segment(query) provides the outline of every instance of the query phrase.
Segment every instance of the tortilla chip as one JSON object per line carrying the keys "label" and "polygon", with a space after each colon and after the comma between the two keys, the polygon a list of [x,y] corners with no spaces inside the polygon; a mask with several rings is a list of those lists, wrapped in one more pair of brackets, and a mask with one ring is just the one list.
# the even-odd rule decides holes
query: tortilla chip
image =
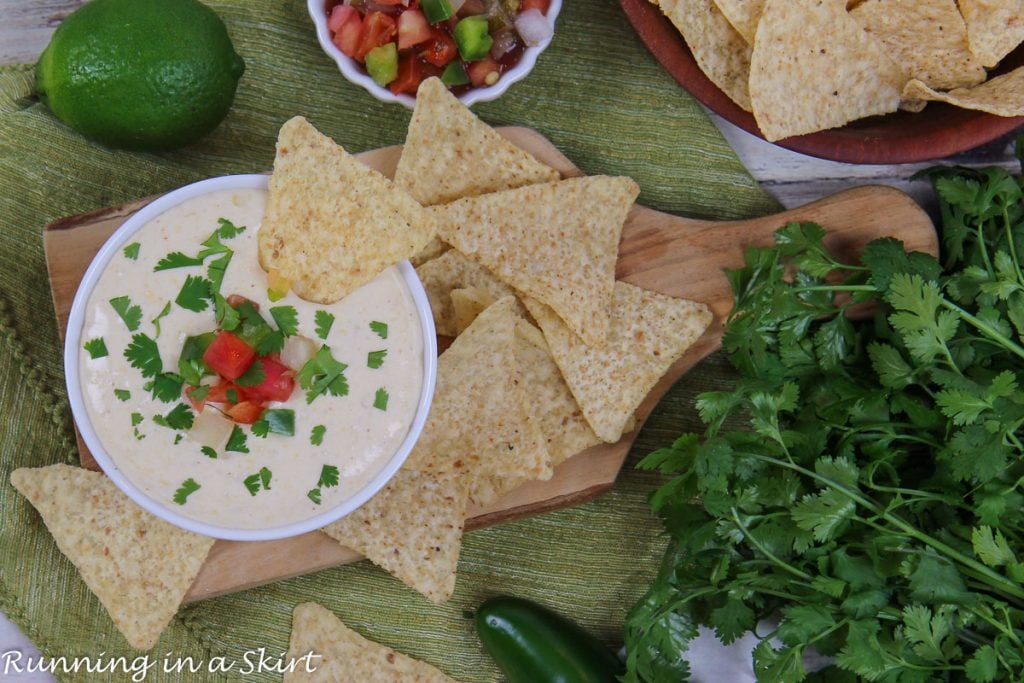
{"label": "tortilla chip", "polygon": [[333,303],[378,276],[385,269],[420,252],[435,234],[435,220],[416,201],[379,173],[362,164],[299,116],[284,123],[279,134],[274,170],[270,179],[266,210],[258,236],[259,258],[264,271],[274,268],[291,283],[293,291],[302,298],[318,303]]}
{"label": "tortilla chip", "polygon": [[343,545],[352,548],[435,603],[445,602],[453,593],[464,525],[467,496],[467,481],[461,473],[447,474],[423,472],[401,469],[387,485],[370,500],[351,514],[325,527],[322,531]]}
{"label": "tortilla chip", "polygon": [[945,89],[974,85],[985,80],[987,71],[969,49],[966,26],[954,0],[867,0],[850,13],[867,31],[883,43],[887,51],[902,67],[908,77],[918,79],[937,89]]}
{"label": "tortilla chip", "polygon": [[1020,0],[959,0],[959,8],[967,27],[970,49],[981,61],[985,67],[994,67],[1024,40],[1024,2]]}
{"label": "tortilla chip", "polygon": [[420,438],[406,463],[408,469],[432,472],[465,472],[471,477],[470,499],[477,504],[488,504],[496,501],[498,488],[486,483],[488,476],[502,480],[514,478],[548,479],[552,472],[543,437],[537,424],[526,407],[528,399],[515,355],[516,302],[513,297],[505,297],[484,311],[452,344],[438,359],[437,382],[430,414]]}
{"label": "tortilla chip", "polygon": [[162,631],[174,616],[215,540],[177,528],[150,514],[134,503],[103,474],[71,466],[58,464],[40,468],[19,468],[11,474],[11,483],[36,508],[61,551],[76,567],[87,586],[98,598],[130,645],[147,651],[156,644]]}
{"label": "tortilla chip", "polygon": [[770,141],[835,127],[860,118],[897,111],[901,89],[907,79],[898,65],[887,55],[883,46],[869,34],[847,13],[845,0],[767,0],[759,25],[751,61],[750,91],[753,113],[765,138]]}
{"label": "tortilla chip", "polygon": [[662,11],[679,30],[690,49],[697,63],[706,76],[731,99],[746,111],[752,110],[748,85],[750,70],[751,46],[726,18],[713,0],[663,0],[660,4]]}
{"label": "tortilla chip", "polygon": [[1008,73],[991,79],[971,88],[958,88],[945,93],[937,91],[917,80],[910,81],[905,88],[903,94],[906,99],[931,100],[945,102],[963,108],[982,111],[1005,117],[1024,116],[1024,67],[1020,67]]}
{"label": "tortilla chip", "polygon": [[[423,285],[432,309],[437,334],[453,337],[459,333],[455,323],[455,314],[452,303],[451,292],[457,289],[474,288],[486,292],[495,300],[514,295],[512,288],[502,282],[484,267],[466,257],[457,250],[452,249],[417,268],[417,273]],[[517,314],[526,316],[526,310],[520,304],[516,310]]]}
{"label": "tortilla chip", "polygon": [[735,29],[744,39],[748,44],[753,45],[759,20],[763,11],[765,0],[714,0],[721,12]]}
{"label": "tortilla chip", "polygon": [[588,423],[554,360],[543,334],[538,328],[525,320],[517,320],[516,325],[516,356],[526,386],[530,388],[531,399],[529,404],[545,438],[552,467],[559,465],[570,457],[602,442]]}
{"label": "tortilla chip", "polygon": [[529,186],[457,201],[431,210],[441,214],[444,225],[440,236],[466,255],[482,264],[506,283],[552,307],[588,344],[599,346],[605,341],[609,321],[608,312],[612,291],[620,237],[624,221],[639,191],[635,181],[620,177],[588,176],[552,183]]}
{"label": "tortilla chip", "polygon": [[496,301],[495,297],[483,289],[472,287],[452,290],[451,299],[456,335],[460,334],[488,307]]}
{"label": "tortilla chip", "polygon": [[[295,670],[286,672],[283,679],[286,683],[457,683],[436,668],[378,643],[366,639],[346,626],[331,612],[317,603],[308,602],[297,605],[294,610],[288,660],[297,663]],[[301,659],[311,652],[315,655],[308,660]]]}
{"label": "tortilla chip", "polygon": [[396,170],[395,182],[425,206],[446,203],[457,199],[559,179],[559,173],[503,137],[479,119],[449,91],[438,78],[430,78],[421,83],[417,92],[415,108],[408,129],[406,142]]}
{"label": "tortilla chip", "polygon": [[429,261],[438,258],[451,247],[435,236],[422,250],[409,259],[414,267],[418,267]]}
{"label": "tortilla chip", "polygon": [[585,417],[598,436],[606,442],[615,442],[620,438],[632,414],[666,371],[702,334],[712,320],[712,315],[705,305],[648,291],[618,280],[615,284],[611,326],[607,344],[601,349],[590,347],[573,334],[551,309],[529,298],[524,301],[542,329],[553,356]]}

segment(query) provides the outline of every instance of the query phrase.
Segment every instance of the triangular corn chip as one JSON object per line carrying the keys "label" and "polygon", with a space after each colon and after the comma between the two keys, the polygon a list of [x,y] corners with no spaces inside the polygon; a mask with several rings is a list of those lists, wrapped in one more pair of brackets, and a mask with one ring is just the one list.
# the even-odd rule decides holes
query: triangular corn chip
{"label": "triangular corn chip", "polygon": [[496,298],[484,289],[473,287],[451,290],[451,300],[454,317],[454,322],[456,335],[461,334],[484,310],[495,302]]}
{"label": "triangular corn chip", "polygon": [[515,328],[517,317],[514,297],[505,297],[488,308],[465,330],[439,358],[436,390],[427,424],[405,466],[419,471],[468,473],[471,481],[470,499],[479,505],[494,502],[498,489],[486,481],[490,477],[505,480],[517,478],[545,479],[551,476],[551,467],[540,429],[526,407],[527,397],[515,354]]}
{"label": "triangular corn chip", "polygon": [[986,72],[981,63],[969,50],[966,27],[954,0],[867,0],[850,12],[868,32],[881,41],[909,77],[919,79],[934,88],[943,89],[974,85],[985,80]]}
{"label": "triangular corn chip", "polygon": [[551,309],[529,298],[524,301],[543,331],[553,356],[585,417],[600,438],[608,442],[617,442],[637,407],[674,362],[700,337],[712,320],[711,312],[702,304],[653,292],[622,282],[616,282],[608,341],[602,349],[590,347],[573,334]]}
{"label": "triangular corn chip", "polygon": [[959,88],[946,92],[939,92],[916,80],[909,81],[903,92],[903,96],[909,100],[930,100],[946,102],[955,106],[967,109],[977,110],[1008,117],[1024,116],[1024,67],[1020,67],[1010,72],[990,79],[984,83],[970,88]]}
{"label": "triangular corn chip", "polygon": [[846,10],[846,0],[767,0],[759,23],[751,60],[750,91],[753,114],[765,138],[771,141],[839,126],[856,119],[896,111],[900,101],[900,93],[907,78],[879,41],[866,32]]}
{"label": "triangular corn chip", "polygon": [[681,33],[704,74],[730,98],[746,111],[751,109],[749,86],[751,46],[723,14],[713,0],[661,0],[660,6],[663,12]]}
{"label": "triangular corn chip", "polygon": [[[423,285],[432,309],[437,334],[445,336],[456,336],[458,332],[456,328],[451,296],[452,290],[470,287],[485,291],[496,300],[514,294],[512,288],[502,282],[484,267],[468,258],[456,250],[450,249],[437,258],[427,262],[417,268],[417,273]],[[520,305],[516,310],[521,315],[526,315],[525,309]]]}
{"label": "triangular corn chip", "polygon": [[765,0],[714,0],[721,12],[735,29],[744,39],[748,44],[753,45],[757,28],[763,9]]}
{"label": "triangular corn chip", "polygon": [[134,503],[103,474],[75,467],[59,464],[35,469],[19,468],[11,474],[11,483],[39,512],[62,553],[75,565],[87,586],[98,598],[130,645],[141,650],[151,649],[178,609],[215,540],[177,528],[150,514]]}
{"label": "triangular corn chip", "polygon": [[260,262],[265,270],[274,269],[289,282],[298,296],[317,303],[333,303],[374,278],[387,268],[420,252],[435,234],[435,221],[415,200],[378,172],[361,163],[302,118],[295,117],[284,124],[279,133],[274,170],[270,179],[266,210],[258,236]]}
{"label": "triangular corn chip", "polygon": [[638,186],[631,179],[619,177],[589,176],[493,193],[432,208],[442,216],[441,237],[467,256],[477,261],[514,288],[547,304],[587,343],[598,346],[604,342],[609,322],[608,314],[623,223],[638,193]]}
{"label": "triangular corn chip", "polygon": [[516,352],[525,385],[530,388],[531,396],[529,403],[545,438],[550,459],[553,467],[558,465],[570,457],[601,442],[588,423],[553,358],[543,334],[538,328],[525,320],[518,320],[516,327]]}
{"label": "triangular corn chip", "polygon": [[1024,40],[1024,0],[958,0],[959,8],[966,23],[971,51],[979,58],[985,67],[994,67]]}
{"label": "triangular corn chip", "polygon": [[435,603],[446,601],[453,592],[464,524],[467,498],[467,481],[462,473],[430,473],[401,469],[381,491],[354,512],[321,530],[343,545],[357,551]]}
{"label": "triangular corn chip", "polygon": [[296,665],[284,674],[284,683],[457,683],[436,668],[375,642],[366,639],[350,629],[331,612],[319,604],[310,602],[297,605],[294,611],[288,659]]}
{"label": "triangular corn chip", "polygon": [[422,82],[417,92],[415,108],[408,129],[406,142],[396,170],[395,182],[425,206],[450,202],[457,199],[559,179],[559,173],[507,140],[479,119],[435,77]]}

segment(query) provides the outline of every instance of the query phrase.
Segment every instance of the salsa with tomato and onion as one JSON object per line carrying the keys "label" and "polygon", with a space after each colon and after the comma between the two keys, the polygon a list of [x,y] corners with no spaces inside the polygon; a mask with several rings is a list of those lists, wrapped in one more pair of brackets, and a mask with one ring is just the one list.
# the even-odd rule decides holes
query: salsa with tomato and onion
{"label": "salsa with tomato and onion", "polygon": [[267,528],[307,519],[346,500],[380,472],[403,442],[415,416],[422,385],[422,332],[414,303],[402,277],[394,267],[335,304],[316,304],[299,299],[277,273],[264,273],[257,258],[257,231],[265,209],[266,191],[253,189],[213,192],[187,200],[152,219],[110,261],[91,294],[84,323],[79,372],[89,420],[105,450],[125,476],[153,498],[192,519],[230,528]]}
{"label": "salsa with tomato and onion", "polygon": [[473,88],[491,86],[518,63],[527,47],[538,45],[550,38],[552,29],[547,16],[551,0],[345,0],[341,2],[331,0],[325,7],[333,42],[340,51],[363,65],[373,80],[393,93],[415,95],[422,80],[437,76],[456,95]]}

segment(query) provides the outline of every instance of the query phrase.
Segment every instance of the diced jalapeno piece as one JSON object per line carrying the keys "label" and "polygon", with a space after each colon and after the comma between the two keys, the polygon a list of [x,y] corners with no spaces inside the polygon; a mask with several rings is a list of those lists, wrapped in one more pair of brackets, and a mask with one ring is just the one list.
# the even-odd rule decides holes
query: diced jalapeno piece
{"label": "diced jalapeno piece", "polygon": [[449,87],[465,85],[471,82],[461,62],[453,61],[446,66],[441,76],[442,83]]}
{"label": "diced jalapeno piece", "polygon": [[367,71],[376,84],[385,86],[397,78],[398,68],[398,55],[397,46],[393,41],[372,49],[368,52],[365,59],[365,64]]}
{"label": "diced jalapeno piece", "polygon": [[463,61],[476,61],[487,56],[491,48],[493,40],[489,33],[489,28],[487,18],[480,16],[470,16],[460,20],[453,31],[453,35]]}
{"label": "diced jalapeno piece", "polygon": [[450,18],[456,13],[448,0],[421,0],[420,7],[429,23],[435,24]]}

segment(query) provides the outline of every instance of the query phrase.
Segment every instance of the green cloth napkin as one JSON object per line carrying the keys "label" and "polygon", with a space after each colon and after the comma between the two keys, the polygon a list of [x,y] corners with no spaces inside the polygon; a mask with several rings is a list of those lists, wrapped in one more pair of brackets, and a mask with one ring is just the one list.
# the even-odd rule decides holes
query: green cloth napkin
{"label": "green cloth napkin", "polygon": [[[0,482],[0,606],[47,655],[135,655],[49,536],[36,512],[7,482],[13,468],[77,461],[40,235],[45,224],[57,218],[132,200],[209,176],[269,170],[278,127],[291,116],[301,114],[353,152],[403,142],[410,112],[401,106],[381,104],[344,79],[318,47],[304,1],[298,0],[218,0],[210,3],[223,18],[247,66],[231,115],[210,137],[187,149],[161,155],[127,154],[90,144],[55,120],[31,98],[31,66],[0,68]],[[184,607],[151,653],[159,661],[145,681],[218,681],[204,667],[211,658],[222,657],[236,666],[224,679],[237,680],[260,647],[274,657],[287,649],[292,608],[302,601],[319,601],[364,635],[432,663],[461,681],[495,681],[499,675],[477,642],[466,612],[493,593],[510,593],[538,600],[576,619],[615,648],[620,645],[623,620],[654,574],[664,545],[658,521],[650,516],[645,498],[658,479],[632,469],[637,458],[698,424],[691,404],[696,393],[719,385],[726,374],[724,363],[714,357],[679,383],[648,422],[614,490],[593,503],[471,533],[465,538],[455,596],[437,607],[368,563],[339,568]],[[475,107],[489,123],[529,125],[545,135],[586,173],[629,174],[642,186],[641,202],[660,209],[703,217],[742,218],[777,210],[775,202],[758,188],[701,109],[668,77],[640,43],[614,0],[568,0],[557,24],[556,37],[532,74],[497,101]],[[164,658],[190,657],[204,669],[194,674],[161,672]],[[278,673],[243,676],[245,681],[278,680]],[[97,680],[82,672],[65,680]]]}

